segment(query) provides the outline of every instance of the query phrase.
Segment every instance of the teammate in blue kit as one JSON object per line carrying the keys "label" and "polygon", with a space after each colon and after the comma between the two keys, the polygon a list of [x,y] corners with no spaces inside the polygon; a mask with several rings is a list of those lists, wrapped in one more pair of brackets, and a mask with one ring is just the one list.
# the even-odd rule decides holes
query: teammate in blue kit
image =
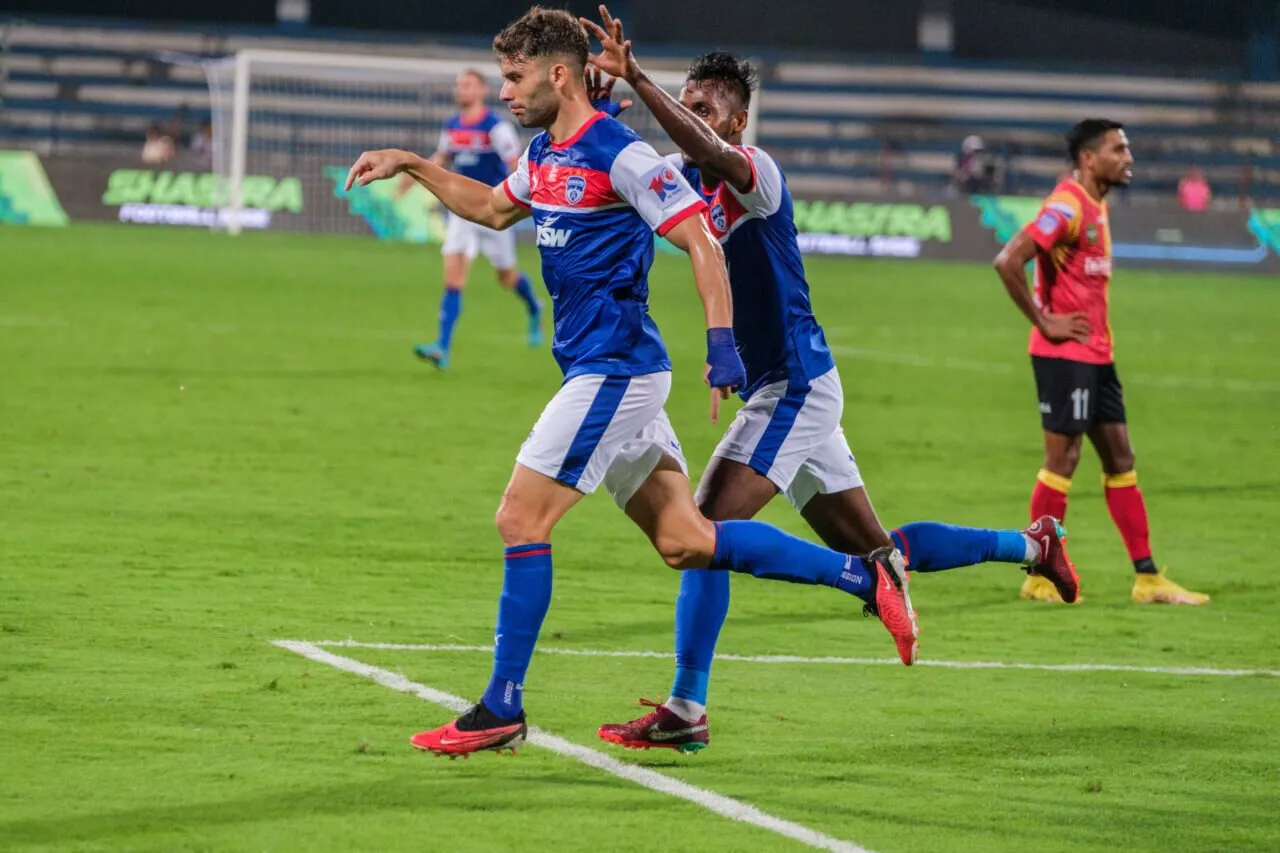
{"label": "teammate in blue kit", "polygon": [[[1055,520],[1045,515],[1024,531],[963,528],[929,522],[909,524],[889,534],[879,522],[840,424],[843,406],[842,384],[821,328],[813,315],[786,182],[777,164],[762,149],[741,146],[755,75],[750,65],[725,53],[710,53],[694,61],[678,102],[645,75],[632,56],[620,24],[601,6],[604,27],[582,20],[602,43],[601,55],[589,57],[594,68],[626,80],[682,152],[668,159],[705,200],[707,227],[726,251],[734,305],[734,332],[747,376],[739,395],[746,401],[715,450],[694,498],[708,519],[750,519],[782,491],[818,535],[834,550],[856,554],[896,545],[912,570],[929,572],[990,561],[1013,563],[1050,578],[1066,601],[1074,601],[1079,586],[1061,545],[1063,533]],[[683,572],[676,612],[677,671],[669,700],[638,720],[600,727],[600,737],[630,748],[662,747],[695,752],[709,741],[705,707],[710,668],[719,631],[728,610],[729,580],[727,571]]]}
{"label": "teammate in blue kit", "polygon": [[[542,341],[541,306],[534,293],[529,278],[517,268],[515,236],[513,232],[494,230],[450,214],[442,249],[444,260],[444,291],[440,305],[438,337],[434,342],[416,345],[414,353],[441,369],[448,367],[454,329],[462,310],[462,297],[471,264],[477,254],[483,254],[493,267],[500,285],[518,295],[527,310],[529,345],[535,347]],[[457,76],[453,95],[460,112],[447,121],[441,133],[437,150],[430,158],[432,162],[490,186],[498,185],[513,171],[521,151],[519,136],[513,125],[485,106],[489,84],[478,70],[465,70]],[[414,184],[412,178],[405,176],[397,190],[401,194]]]}
{"label": "teammate in blue kit", "polygon": [[497,619],[493,674],[480,701],[455,721],[410,739],[417,748],[451,756],[516,747],[528,734],[522,702],[524,680],[552,591],[552,529],[581,498],[603,485],[673,569],[717,568],[798,583],[826,585],[857,596],[891,633],[904,664],[915,662],[917,627],[906,593],[901,554],[886,546],[864,558],[828,550],[756,521],[710,522],[696,509],[681,448],[663,408],[671,386],[671,367],[664,344],[648,310],[648,272],[654,254],[654,230],[688,253],[707,322],[706,380],[711,389],[711,412],[747,379],[734,339],[731,295],[722,252],[702,216],[706,204],[675,169],[626,126],[592,107],[585,82],[588,36],[570,13],[534,7],[500,34],[493,43],[505,80],[500,96],[522,126],[543,128],[521,157],[515,172],[496,188],[450,172],[414,154],[393,150],[364,153],[350,170],[347,186],[409,174],[461,218],[501,230],[532,214],[541,252],[543,277],[552,299],[555,335],[553,353],[566,377],[520,450],[495,520],[504,544],[504,578]]}

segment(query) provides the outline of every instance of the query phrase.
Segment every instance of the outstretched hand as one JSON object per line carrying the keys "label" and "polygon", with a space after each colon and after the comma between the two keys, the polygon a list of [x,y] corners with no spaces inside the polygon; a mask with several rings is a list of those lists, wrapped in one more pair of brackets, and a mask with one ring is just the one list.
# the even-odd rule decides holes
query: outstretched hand
{"label": "outstretched hand", "polygon": [[605,112],[613,118],[633,105],[632,99],[623,99],[615,104],[611,98],[613,89],[617,78],[606,74],[598,67],[587,67],[584,71],[585,84],[592,106],[601,111]]}
{"label": "outstretched hand", "polygon": [[363,153],[350,170],[345,185],[346,191],[350,191],[354,185],[365,186],[376,181],[390,178],[404,171],[411,163],[414,156],[410,152],[394,149],[387,149]]}
{"label": "outstretched hand", "polygon": [[599,9],[604,27],[586,18],[579,19],[583,26],[601,42],[601,53],[588,56],[588,61],[591,65],[616,78],[622,78],[630,82],[634,81],[638,66],[632,54],[632,46],[630,41],[624,38],[622,21],[612,17],[606,6],[602,4]]}

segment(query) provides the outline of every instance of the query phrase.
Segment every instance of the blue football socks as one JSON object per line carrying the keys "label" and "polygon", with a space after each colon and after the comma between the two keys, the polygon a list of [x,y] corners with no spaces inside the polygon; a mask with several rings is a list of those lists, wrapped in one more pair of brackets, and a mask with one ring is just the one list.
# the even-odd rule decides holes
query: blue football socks
{"label": "blue football socks", "polygon": [[543,620],[550,606],[552,587],[552,559],[550,543],[537,543],[506,548],[504,552],[504,578],[495,633],[494,666],[490,682],[481,701],[491,711],[502,718],[513,719],[521,714],[524,681]]}
{"label": "blue football socks", "polygon": [[462,293],[460,289],[446,286],[441,300],[439,316],[439,332],[437,340],[439,347],[447,353],[450,348],[452,335],[461,311]]}
{"label": "blue football socks", "polygon": [[539,314],[540,309],[529,278],[526,274],[521,273],[515,286],[514,291],[524,303],[530,316],[535,316]]}
{"label": "blue football socks", "polygon": [[710,568],[721,569],[750,574],[758,578],[782,580],[794,583],[827,585],[869,600],[874,595],[875,573],[860,557],[842,554],[798,538],[770,525],[755,521],[725,521],[716,523],[717,541]]}
{"label": "blue football socks", "polygon": [[961,527],[934,522],[915,522],[893,531],[892,536],[895,546],[902,552],[911,571],[932,572],[989,562],[1025,564],[1029,557],[1027,539],[1021,531]]}
{"label": "blue football socks", "polygon": [[705,569],[701,570],[686,570],[681,573],[681,587],[676,606],[675,633],[676,671],[670,695],[705,706],[710,670],[718,637],[728,611],[730,592],[729,571]]}

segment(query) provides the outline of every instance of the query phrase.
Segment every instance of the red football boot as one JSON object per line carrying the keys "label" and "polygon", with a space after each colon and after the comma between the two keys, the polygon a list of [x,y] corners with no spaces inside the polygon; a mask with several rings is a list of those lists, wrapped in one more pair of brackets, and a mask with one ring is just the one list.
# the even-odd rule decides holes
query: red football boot
{"label": "red football boot", "polygon": [[597,733],[601,739],[631,749],[667,748],[684,753],[695,753],[709,745],[709,730],[705,713],[698,721],[691,723],[659,703],[641,698],[640,705],[655,709],[642,717],[624,724],[608,724],[600,726]]}
{"label": "red football boot", "polygon": [[478,703],[455,721],[435,729],[414,735],[410,742],[417,749],[455,758],[459,756],[465,757],[474,752],[488,750],[500,752],[507,750],[514,754],[515,750],[524,743],[528,733],[524,711],[514,721],[500,718],[487,709],[482,703]]}
{"label": "red football boot", "polygon": [[870,553],[864,560],[876,573],[874,598],[864,606],[864,615],[877,616],[893,637],[903,664],[909,666],[916,662],[918,647],[917,639],[919,631],[914,610],[911,604],[908,591],[908,579],[902,555],[896,548],[884,547]]}
{"label": "red football boot", "polygon": [[1051,582],[1064,602],[1070,604],[1076,602],[1079,596],[1079,580],[1076,570],[1068,558],[1064,543],[1066,532],[1059,522],[1051,516],[1046,515],[1041,517],[1022,532],[1037,542],[1041,552],[1040,563],[1026,568],[1027,573],[1043,577]]}

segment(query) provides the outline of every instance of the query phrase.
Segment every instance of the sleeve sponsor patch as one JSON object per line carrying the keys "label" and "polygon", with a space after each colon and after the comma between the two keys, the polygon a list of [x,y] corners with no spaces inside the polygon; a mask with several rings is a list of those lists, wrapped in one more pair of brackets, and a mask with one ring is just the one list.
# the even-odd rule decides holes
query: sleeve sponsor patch
{"label": "sleeve sponsor patch", "polygon": [[664,161],[661,165],[656,166],[644,175],[641,181],[641,186],[654,194],[660,202],[666,203],[672,196],[678,194],[682,188],[675,172],[670,165]]}
{"label": "sleeve sponsor patch", "polygon": [[1053,201],[1046,204],[1046,209],[1055,211],[1061,214],[1068,220],[1072,219],[1076,214],[1076,210],[1073,206],[1066,202],[1060,201]]}
{"label": "sleeve sponsor patch", "polygon": [[1051,236],[1055,234],[1059,227],[1060,221],[1054,213],[1045,211],[1038,219],[1035,226],[1041,233],[1047,236]]}

